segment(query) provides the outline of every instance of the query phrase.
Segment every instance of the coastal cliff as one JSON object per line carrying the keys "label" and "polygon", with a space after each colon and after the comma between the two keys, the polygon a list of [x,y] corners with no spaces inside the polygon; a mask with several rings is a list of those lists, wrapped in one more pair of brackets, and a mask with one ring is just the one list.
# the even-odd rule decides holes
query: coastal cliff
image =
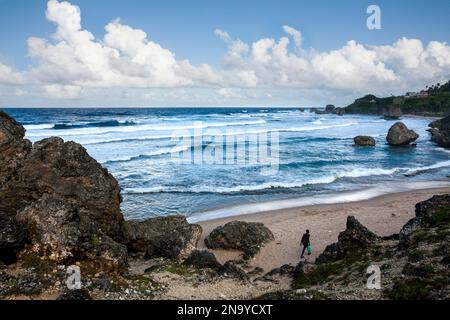
{"label": "coastal cliff", "polygon": [[408,94],[404,96],[379,98],[374,95],[367,95],[356,100],[351,104],[344,108],[345,114],[365,114],[382,115],[388,117],[393,117],[397,118],[403,114],[423,116],[431,116],[442,117],[450,115],[450,81],[442,85],[437,85],[426,89],[416,94]]}

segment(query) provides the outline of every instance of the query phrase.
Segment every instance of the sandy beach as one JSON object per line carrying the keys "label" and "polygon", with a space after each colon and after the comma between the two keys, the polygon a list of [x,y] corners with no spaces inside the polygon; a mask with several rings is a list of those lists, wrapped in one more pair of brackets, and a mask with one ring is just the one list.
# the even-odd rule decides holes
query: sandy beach
{"label": "sandy beach", "polygon": [[[347,216],[352,215],[371,230],[381,236],[387,236],[398,232],[405,223],[415,215],[415,203],[428,199],[434,195],[450,193],[450,188],[418,190],[401,193],[390,194],[367,200],[349,203],[337,204],[317,205],[281,210],[271,211],[248,215],[206,221],[198,223],[203,227],[203,237],[199,243],[199,249],[206,249],[203,240],[214,228],[234,220],[253,222],[262,222],[275,234],[275,241],[267,244],[255,258],[249,262],[251,266],[263,268],[266,272],[285,264],[295,265],[300,261],[299,241],[305,229],[311,229],[311,241],[314,248],[313,254],[305,259],[312,261],[330,244],[337,241],[338,234],[344,230]],[[240,258],[241,253],[221,250],[213,250],[218,259],[222,263],[228,260]]]}

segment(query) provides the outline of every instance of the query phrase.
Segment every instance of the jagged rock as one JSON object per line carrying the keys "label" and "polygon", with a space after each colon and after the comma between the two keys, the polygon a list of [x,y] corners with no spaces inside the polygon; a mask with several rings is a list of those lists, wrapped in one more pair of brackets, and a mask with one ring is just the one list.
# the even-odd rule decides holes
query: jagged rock
{"label": "jagged rock", "polygon": [[417,229],[424,226],[435,226],[444,223],[450,222],[450,194],[443,195],[438,195],[431,198],[425,201],[416,204],[415,209],[415,218],[411,219],[405,224],[400,232],[400,238],[404,239]]}
{"label": "jagged rock", "polygon": [[219,270],[219,274],[226,277],[230,277],[239,279],[244,281],[248,281],[250,279],[249,278],[245,271],[234,263],[233,261],[227,261]]}
{"label": "jagged rock", "polygon": [[67,290],[63,292],[58,296],[57,300],[64,300],[75,301],[92,300],[92,298],[88,290],[86,289],[78,289],[76,290]]}
{"label": "jagged rock", "polygon": [[263,245],[268,242],[274,240],[274,237],[271,231],[261,223],[251,223],[239,221],[232,221],[223,226],[218,227],[215,229],[206,237],[205,242],[206,246],[211,249],[230,249],[239,250],[244,252],[244,258],[249,259],[258,253]]}
{"label": "jagged rock", "polygon": [[353,216],[347,217],[346,230],[339,234],[337,244],[329,245],[325,250],[316,260],[317,264],[333,261],[340,260],[360,251],[363,250],[381,240],[381,238],[373,233],[364,226]]}
{"label": "jagged rock", "polygon": [[354,139],[355,146],[360,146],[364,147],[371,146],[375,146],[376,144],[376,142],[374,138],[369,136],[356,136]]}
{"label": "jagged rock", "polygon": [[405,124],[401,122],[397,122],[390,128],[386,139],[389,144],[394,146],[407,145],[413,142],[419,138],[419,135],[412,130],[409,130]]}
{"label": "jagged rock", "polygon": [[330,262],[338,260],[338,248],[337,243],[334,243],[327,246],[322,254],[321,254],[316,258],[315,263],[318,264]]}
{"label": "jagged rock", "polygon": [[[78,261],[94,266],[100,270],[123,271],[126,261],[126,248],[118,243],[123,239],[123,216],[120,210],[120,189],[116,180],[90,156],[82,146],[73,142],[65,142],[60,138],[50,138],[37,142],[32,146],[28,140],[24,139],[25,129],[13,119],[0,111],[0,252],[2,256],[13,253],[20,256],[31,251],[44,259],[49,259],[58,263],[66,261],[73,263]],[[92,238],[94,234],[99,237],[96,246],[92,246]]]}
{"label": "jagged rock", "polygon": [[28,253],[32,252],[44,259],[60,264],[69,264],[75,261],[80,261],[83,266],[91,270],[107,272],[125,271],[127,264],[127,250],[125,246],[114,241],[100,229],[96,223],[92,220],[90,214],[74,200],[61,199],[54,196],[47,196],[35,202],[20,212],[16,217],[17,222],[24,226],[27,231],[27,240],[31,245],[26,247],[24,251]]}
{"label": "jagged rock", "polygon": [[190,255],[184,262],[184,264],[193,266],[199,268],[211,268],[215,269],[221,267],[220,263],[217,260],[214,254],[208,251],[204,250],[200,251],[201,250],[194,250]]}
{"label": "jagged rock", "polygon": [[431,140],[440,146],[446,148],[450,148],[450,116],[447,117],[439,120],[437,120],[429,124],[430,129],[427,130],[432,134]]}
{"label": "jagged rock", "polygon": [[184,216],[172,216],[168,217],[162,217],[140,221],[130,221],[126,222],[126,242],[130,252],[140,255],[145,255],[146,258],[161,257],[178,260],[184,260],[189,256],[196,247],[202,233],[201,226],[194,224],[189,224]]}

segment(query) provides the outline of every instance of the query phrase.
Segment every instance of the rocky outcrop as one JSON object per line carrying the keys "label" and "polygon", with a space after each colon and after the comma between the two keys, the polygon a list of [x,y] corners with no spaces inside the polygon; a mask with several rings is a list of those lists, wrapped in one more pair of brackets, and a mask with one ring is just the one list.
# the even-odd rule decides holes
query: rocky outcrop
{"label": "rocky outcrop", "polygon": [[363,250],[372,245],[382,240],[381,238],[373,233],[364,226],[353,216],[347,217],[346,230],[339,234],[337,243],[327,246],[323,254],[322,254],[317,258],[316,263],[322,263],[339,260],[343,259]]}
{"label": "rocky outcrop", "polygon": [[201,226],[194,224],[189,224],[184,216],[171,216],[169,217],[162,217],[140,221],[130,221],[126,222],[126,243],[131,254],[148,258],[157,257],[163,257],[176,260],[184,260],[189,256],[196,247],[202,233]]}
{"label": "rocky outcrop", "polygon": [[50,138],[37,142],[32,146],[28,140],[24,139],[25,129],[7,114],[0,112],[0,207],[0,259],[3,260],[3,254],[7,255],[12,253],[21,255],[32,253],[56,263],[65,263],[84,262],[101,270],[123,272],[127,259],[126,248],[119,243],[123,240],[123,216],[120,210],[121,199],[119,186],[116,180],[90,156],[82,146],[73,142],[65,142],[59,138]]}
{"label": "rocky outcrop", "polygon": [[374,138],[369,136],[356,136],[354,139],[355,146],[359,146],[363,147],[374,146],[376,145],[376,142]]}
{"label": "rocky outcrop", "polygon": [[336,107],[333,105],[327,105],[325,109],[325,112],[328,113],[332,113],[335,109]]}
{"label": "rocky outcrop", "polygon": [[185,265],[189,265],[198,268],[208,268],[217,269],[221,267],[221,265],[217,260],[214,254],[208,251],[204,250],[194,250],[190,255],[184,262]]}
{"label": "rocky outcrop", "polygon": [[415,209],[415,217],[409,221],[405,225],[400,232],[400,236],[403,240],[418,229],[422,227],[433,227],[437,226],[441,224],[445,224],[450,222],[450,194],[435,196],[427,200],[416,204]]}
{"label": "rocky outcrop", "polygon": [[261,223],[251,223],[239,221],[233,221],[223,226],[218,227],[210,233],[205,240],[206,246],[211,249],[230,249],[239,250],[244,252],[244,258],[248,259],[256,255],[264,244],[270,241],[274,240],[274,236],[270,230]]}
{"label": "rocky outcrop", "polygon": [[432,134],[431,140],[440,146],[446,148],[450,148],[450,116],[447,117],[433,122],[429,124],[430,129],[427,130]]}
{"label": "rocky outcrop", "polygon": [[345,113],[345,109],[340,107],[335,108],[332,112],[334,114],[339,116],[343,116]]}
{"label": "rocky outcrop", "polygon": [[408,128],[405,124],[401,122],[397,122],[390,128],[386,139],[387,139],[388,144],[392,145],[393,146],[398,146],[407,145],[413,142],[419,138],[418,134],[412,130],[408,129]]}

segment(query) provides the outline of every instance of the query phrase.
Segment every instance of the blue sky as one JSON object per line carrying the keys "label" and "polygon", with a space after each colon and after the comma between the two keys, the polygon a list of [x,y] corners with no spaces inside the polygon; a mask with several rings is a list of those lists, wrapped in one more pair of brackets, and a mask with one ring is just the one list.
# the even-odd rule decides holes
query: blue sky
{"label": "blue sky", "polygon": [[[81,9],[81,27],[91,33],[101,42],[105,34],[105,26],[116,18],[120,18],[120,24],[145,31],[148,39],[173,53],[177,61],[186,60],[194,67],[205,64],[216,70],[223,69],[223,58],[230,50],[215,32],[216,28],[227,32],[233,41],[239,39],[250,47],[260,39],[274,38],[276,42],[286,35],[282,27],[286,25],[302,32],[302,50],[326,53],[341,49],[350,39],[366,47],[392,45],[403,37],[420,40],[425,48],[430,41],[445,43],[450,42],[450,0],[386,1],[329,0],[309,1],[258,1],[254,0],[240,1],[199,0],[195,1],[170,0],[166,1],[116,0],[73,0],[69,2]],[[243,95],[236,94],[233,101],[216,101],[211,104],[251,104],[252,98],[257,106],[262,103],[257,97],[263,90],[266,97],[278,97],[274,104],[296,104],[300,100],[311,105],[323,89],[323,96],[339,96],[335,100],[346,102],[369,88],[356,88],[352,90],[351,85],[343,87],[331,84],[324,84],[319,75],[318,82],[303,84],[298,78],[279,87],[269,81],[261,80],[258,85],[240,84],[235,81],[211,84],[207,81],[181,81],[180,85],[168,84],[123,85],[124,90],[129,93],[130,106],[134,92],[145,90],[155,97],[160,91],[172,89],[192,91],[203,96],[202,104],[207,103],[208,95],[223,89],[253,92],[240,101],[238,97]],[[46,19],[47,0],[0,0],[0,62],[18,74],[40,67],[42,58],[29,56],[27,38],[38,37],[52,42],[56,24]],[[36,80],[12,84],[24,93],[13,97],[4,94],[11,91],[3,88],[3,100],[14,105],[27,104],[27,93],[36,92]],[[371,3],[381,7],[382,30],[368,30],[366,26],[366,9]],[[80,87],[85,94],[97,90],[105,91],[109,84],[85,84],[85,79],[60,79],[63,85]],[[60,96],[53,99],[42,97],[38,99],[42,104],[55,105],[89,104],[89,99],[72,98],[67,101]],[[436,83],[449,74],[446,64],[439,64],[440,71],[425,79],[407,79],[414,86],[418,87],[434,80],[432,76],[436,76]],[[296,98],[279,98],[284,94],[289,97],[296,88],[305,91],[303,100]],[[390,66],[397,57],[388,60],[378,60],[390,67],[399,78],[403,71]],[[60,85],[54,78],[42,80],[40,75],[39,79],[44,87]],[[254,61],[244,61],[245,68],[253,63],[249,70],[259,70]],[[292,53],[296,53],[292,39],[287,47]],[[146,102],[137,99],[135,105]],[[445,50],[440,53],[440,57],[447,54]],[[383,93],[377,85],[374,90]],[[174,100],[173,105],[183,102]],[[393,80],[388,74],[385,79]],[[234,66],[235,70],[244,66]],[[319,100],[317,104],[326,103]]]}

